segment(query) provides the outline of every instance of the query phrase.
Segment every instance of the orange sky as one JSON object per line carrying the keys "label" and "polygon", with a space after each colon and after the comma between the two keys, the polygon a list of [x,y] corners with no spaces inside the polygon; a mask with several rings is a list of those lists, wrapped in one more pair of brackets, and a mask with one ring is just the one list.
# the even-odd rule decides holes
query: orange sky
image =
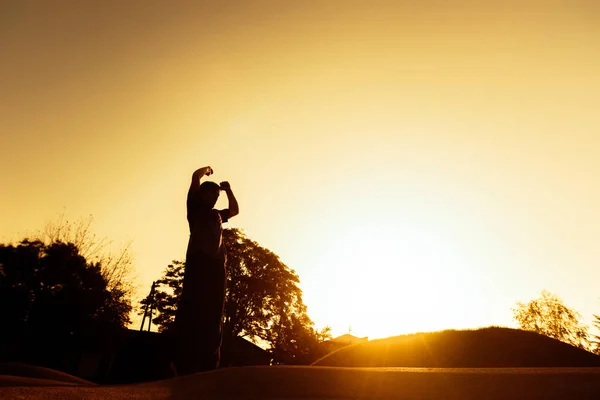
{"label": "orange sky", "polygon": [[353,334],[379,337],[419,330],[470,327],[492,324],[514,326],[510,309],[516,301],[533,299],[546,287],[591,321],[591,313],[600,314],[600,247],[596,243],[600,235],[600,121],[596,115],[600,100],[600,6],[585,0],[533,2],[461,2],[440,1],[258,1],[198,2],[186,7],[156,2],[39,3],[21,2],[0,6],[0,144],[1,152],[0,240],[17,240],[64,212],[70,220],[93,214],[96,232],[119,244],[132,239],[136,268],[144,293],[172,259],[183,259],[188,237],[184,200],[192,171],[211,164],[217,181],[230,180],[242,212],[229,226],[242,228],[252,238],[281,256],[284,262],[299,273],[309,313],[319,327],[330,324],[338,335],[352,326]]}

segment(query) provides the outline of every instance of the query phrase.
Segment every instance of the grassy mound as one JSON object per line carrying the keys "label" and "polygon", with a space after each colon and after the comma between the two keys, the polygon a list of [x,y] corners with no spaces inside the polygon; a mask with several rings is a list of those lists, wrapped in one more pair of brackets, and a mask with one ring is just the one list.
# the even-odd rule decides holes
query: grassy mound
{"label": "grassy mound", "polygon": [[46,384],[50,383],[57,384],[86,385],[94,385],[94,383],[85,380],[68,374],[63,372],[47,368],[20,363],[0,363],[0,386],[12,385],[16,382],[20,382],[21,386],[36,385],[41,385],[40,382]]}
{"label": "grassy mound", "polygon": [[477,330],[452,330],[404,335],[357,344],[340,349],[316,361],[313,366],[360,367],[409,367],[444,368],[516,367],[600,367],[600,357],[557,340],[532,332],[506,328],[491,327]]}

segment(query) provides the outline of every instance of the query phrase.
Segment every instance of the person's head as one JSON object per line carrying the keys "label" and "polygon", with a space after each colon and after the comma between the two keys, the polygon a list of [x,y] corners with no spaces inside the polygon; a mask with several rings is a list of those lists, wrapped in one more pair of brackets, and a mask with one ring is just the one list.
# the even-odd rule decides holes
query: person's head
{"label": "person's head", "polygon": [[212,209],[215,205],[219,197],[220,193],[220,187],[217,183],[209,181],[205,181],[200,185],[199,192],[199,196],[200,200],[205,207]]}

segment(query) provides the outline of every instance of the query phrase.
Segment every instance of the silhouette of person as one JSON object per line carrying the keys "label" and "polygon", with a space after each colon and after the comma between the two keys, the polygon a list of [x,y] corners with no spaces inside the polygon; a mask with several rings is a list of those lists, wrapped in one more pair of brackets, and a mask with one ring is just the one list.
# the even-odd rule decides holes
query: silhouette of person
{"label": "silhouette of person", "polygon": [[[174,364],[178,376],[215,369],[219,367],[226,282],[226,250],[222,240],[222,224],[239,213],[237,201],[228,182],[217,183],[208,181],[200,182],[202,177],[211,175],[213,171],[211,167],[197,169],[193,174],[187,198],[187,218],[190,230],[190,236],[187,249],[182,291],[174,323],[175,340],[177,349]],[[228,194],[228,209],[218,210],[213,208],[218,200],[221,190]]]}

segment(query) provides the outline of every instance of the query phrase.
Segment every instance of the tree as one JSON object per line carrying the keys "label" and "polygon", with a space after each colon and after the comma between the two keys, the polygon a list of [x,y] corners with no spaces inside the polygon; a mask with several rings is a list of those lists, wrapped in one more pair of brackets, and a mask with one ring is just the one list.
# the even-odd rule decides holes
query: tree
{"label": "tree", "polygon": [[174,260],[166,269],[163,277],[155,282],[156,285],[153,297],[148,296],[141,301],[141,312],[138,314],[142,315],[146,306],[152,306],[158,312],[157,316],[152,319],[152,323],[158,326],[159,332],[167,331],[172,325],[174,321],[178,303],[182,291],[182,287],[185,265],[183,261]]}
{"label": "tree", "polygon": [[17,245],[0,245],[0,265],[2,265],[2,276],[0,280],[0,312],[3,322],[3,333],[10,335],[25,335],[36,337],[40,335],[65,338],[99,327],[123,327],[129,322],[130,302],[123,298],[123,293],[117,288],[110,288],[99,263],[89,263],[74,244],[58,242],[46,245],[40,241],[23,240]]}
{"label": "tree", "polygon": [[[598,335],[593,335],[593,339],[592,343],[593,347],[593,352],[599,355],[600,355],[600,336]],[[593,317],[594,317],[594,321],[592,322],[595,328],[600,331],[600,316],[594,314]]]}
{"label": "tree", "polygon": [[[281,261],[277,255],[248,238],[239,229],[224,229],[223,238],[227,251],[227,265],[228,271],[224,323],[224,337],[240,336],[255,342],[263,341],[268,343],[275,359],[291,363],[308,363],[318,352],[319,342],[328,335],[328,329],[318,332],[313,328],[313,323],[308,316],[302,298],[298,275]],[[183,281],[184,263],[180,261],[175,261],[166,268],[164,276],[158,281],[154,301],[154,308],[160,313],[153,320],[161,332],[167,330],[173,323]],[[147,297],[141,303],[143,308],[151,300]]]}
{"label": "tree", "polygon": [[589,345],[587,327],[582,324],[581,319],[581,315],[565,306],[561,300],[555,295],[543,289],[540,298],[533,300],[526,304],[517,301],[517,309],[512,309],[514,318],[522,329],[536,332],[586,350],[589,350]]}
{"label": "tree", "polygon": [[119,294],[121,298],[129,302],[138,288],[134,285],[135,279],[133,272],[133,259],[130,248],[131,241],[115,252],[109,250],[111,243],[107,238],[98,238],[92,229],[93,219],[91,215],[73,222],[66,219],[63,213],[58,216],[57,220],[48,222],[45,227],[34,235],[34,239],[48,245],[55,243],[71,243],[76,246],[80,254],[87,260],[100,265],[100,272],[106,281],[108,290]]}
{"label": "tree", "polygon": [[280,315],[276,316],[272,324],[271,329],[267,330],[268,341],[271,345],[274,364],[301,365],[308,365],[327,354],[327,349],[321,344],[326,340],[331,338],[331,327],[326,327],[319,331],[313,328],[311,322],[306,314],[294,314],[290,315]]}

